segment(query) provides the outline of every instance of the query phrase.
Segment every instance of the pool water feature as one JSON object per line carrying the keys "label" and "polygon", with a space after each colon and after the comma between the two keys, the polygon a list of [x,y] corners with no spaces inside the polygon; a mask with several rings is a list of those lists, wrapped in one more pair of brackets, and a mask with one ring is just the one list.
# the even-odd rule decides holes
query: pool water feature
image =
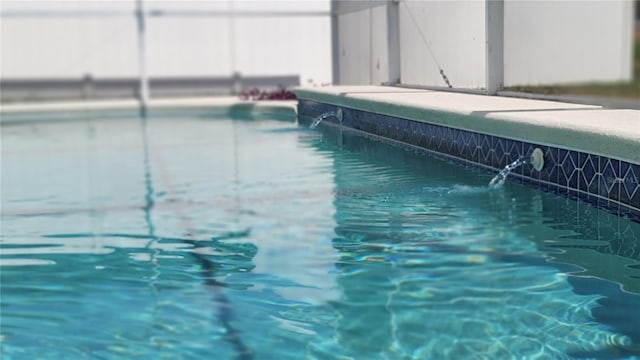
{"label": "pool water feature", "polygon": [[498,191],[489,190],[490,174],[419,152],[407,151],[345,129],[320,126],[314,131],[268,115],[252,121],[240,115],[203,114],[147,118],[104,119],[94,115],[81,121],[2,125],[2,228],[1,251],[2,316],[0,343],[3,358],[206,358],[214,351],[220,359],[377,358],[471,358],[548,357],[631,358],[640,356],[640,245],[640,225],[575,201],[508,182]]}
{"label": "pool water feature", "polygon": [[520,158],[508,165],[502,170],[489,182],[489,186],[494,189],[498,189],[498,188],[502,187],[509,173],[518,167],[524,165],[529,164],[530,162],[529,158],[524,157]]}
{"label": "pool water feature", "polygon": [[312,129],[316,128],[321,122],[327,118],[331,117],[335,117],[339,122],[342,122],[342,116],[343,118],[342,109],[338,108],[336,111],[332,111],[326,112],[316,117],[311,123],[309,127]]}

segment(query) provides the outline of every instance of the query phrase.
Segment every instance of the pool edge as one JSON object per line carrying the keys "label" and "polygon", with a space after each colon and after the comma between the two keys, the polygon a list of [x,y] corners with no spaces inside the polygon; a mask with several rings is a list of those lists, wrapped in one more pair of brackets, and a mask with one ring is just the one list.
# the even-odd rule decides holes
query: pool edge
{"label": "pool edge", "polygon": [[[256,113],[276,113],[296,117],[296,100],[280,100],[258,101],[242,100],[236,97],[204,97],[202,98],[176,98],[154,99],[150,100],[147,106],[147,110],[152,111],[177,110],[190,110],[194,109]],[[27,121],[25,118],[6,120],[5,116],[18,116],[34,114],[40,115],[45,113],[68,114],[72,115],[87,112],[115,112],[138,113],[140,109],[140,103],[136,100],[105,100],[99,101],[62,102],[0,104],[0,124]]]}
{"label": "pool edge", "polygon": [[[423,90],[368,86],[297,89],[299,117],[313,117],[342,107],[344,118],[342,122],[329,116],[325,121],[333,125],[343,126],[412,146],[417,146],[427,150],[482,167],[498,170],[518,157],[529,154],[536,146],[543,149],[546,166],[539,173],[523,167],[514,174],[520,181],[573,198],[579,198],[615,214],[640,221],[640,111],[634,110],[615,112],[599,107],[531,100],[513,101],[479,95],[459,94]],[[473,111],[471,106],[463,106],[462,110],[445,108],[460,101],[487,102],[486,108],[502,109],[494,111]],[[618,125],[618,119],[601,119],[623,113],[625,125],[607,130],[607,126]],[[584,123],[570,122],[582,113],[594,118]],[[446,104],[433,105],[434,98],[443,100]],[[511,110],[507,107],[511,104],[516,105]]]}

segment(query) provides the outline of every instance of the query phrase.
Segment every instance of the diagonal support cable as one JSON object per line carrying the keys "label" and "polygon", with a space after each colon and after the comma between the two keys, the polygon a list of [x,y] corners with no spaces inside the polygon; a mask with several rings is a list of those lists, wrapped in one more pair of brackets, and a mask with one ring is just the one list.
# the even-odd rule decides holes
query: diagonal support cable
{"label": "diagonal support cable", "polygon": [[427,49],[429,54],[434,62],[438,68],[441,76],[446,85],[450,88],[453,88],[448,78],[445,74],[444,71],[437,60],[433,51],[429,45],[426,37],[412,13],[406,1],[403,1],[404,7],[412,22],[420,34],[421,38]]}

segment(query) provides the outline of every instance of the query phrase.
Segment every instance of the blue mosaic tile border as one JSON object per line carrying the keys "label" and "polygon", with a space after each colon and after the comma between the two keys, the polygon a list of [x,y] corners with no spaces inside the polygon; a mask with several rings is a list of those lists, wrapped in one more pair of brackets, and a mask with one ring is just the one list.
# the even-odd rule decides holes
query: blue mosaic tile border
{"label": "blue mosaic tile border", "polygon": [[[556,192],[572,198],[579,198],[618,215],[629,217],[633,220],[640,222],[640,165],[587,153],[511,139],[412,120],[342,107],[343,117],[342,125],[363,132],[422,148],[458,159],[499,170],[522,156],[530,155],[535,148],[541,148],[544,153],[545,166],[539,173],[529,166],[517,168],[512,174],[524,182],[535,185],[544,190]],[[298,113],[301,118],[312,118],[337,109],[335,105],[300,99],[298,103]],[[328,117],[323,121],[339,125],[339,120],[334,117]]]}

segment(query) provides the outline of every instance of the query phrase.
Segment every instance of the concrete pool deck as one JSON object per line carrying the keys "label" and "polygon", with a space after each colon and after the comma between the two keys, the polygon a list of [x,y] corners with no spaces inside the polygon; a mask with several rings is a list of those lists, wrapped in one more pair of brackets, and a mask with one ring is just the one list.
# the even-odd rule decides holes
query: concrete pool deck
{"label": "concrete pool deck", "polygon": [[301,88],[296,90],[297,98],[375,113],[445,126],[513,139],[532,142],[574,150],[640,164],[640,110],[624,109],[606,109],[600,106],[494,96],[380,86],[337,86],[318,88]]}

